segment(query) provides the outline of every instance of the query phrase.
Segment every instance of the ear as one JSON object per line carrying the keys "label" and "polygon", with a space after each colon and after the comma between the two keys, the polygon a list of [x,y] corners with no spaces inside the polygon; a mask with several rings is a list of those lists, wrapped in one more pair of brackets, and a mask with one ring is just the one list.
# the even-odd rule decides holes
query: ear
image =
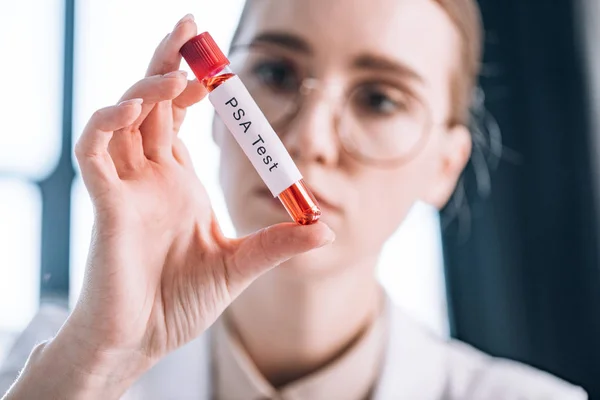
{"label": "ear", "polygon": [[464,125],[458,125],[446,131],[441,133],[440,145],[438,149],[440,162],[437,166],[434,172],[433,181],[427,194],[424,200],[428,203],[442,209],[449,200],[455,189],[457,182],[468,162],[471,154],[472,146],[471,136],[469,131]]}

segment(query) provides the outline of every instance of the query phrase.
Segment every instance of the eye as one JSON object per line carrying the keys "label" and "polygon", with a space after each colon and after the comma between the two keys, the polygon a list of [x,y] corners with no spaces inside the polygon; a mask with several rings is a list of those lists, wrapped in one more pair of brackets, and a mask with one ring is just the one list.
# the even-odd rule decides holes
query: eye
{"label": "eye", "polygon": [[354,102],[360,113],[372,116],[382,116],[380,117],[392,116],[398,113],[403,113],[407,111],[408,107],[406,96],[396,89],[368,86],[360,89],[356,92]]}
{"label": "eye", "polygon": [[255,65],[253,69],[253,73],[258,80],[259,84],[267,86],[273,90],[277,91],[286,92],[297,91],[299,88],[299,79],[294,68],[288,63],[281,61],[264,61]]}

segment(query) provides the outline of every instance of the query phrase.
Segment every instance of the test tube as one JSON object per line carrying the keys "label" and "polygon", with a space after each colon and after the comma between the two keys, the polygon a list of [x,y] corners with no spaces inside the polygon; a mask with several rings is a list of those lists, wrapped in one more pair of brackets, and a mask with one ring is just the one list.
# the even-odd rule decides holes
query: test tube
{"label": "test tube", "polygon": [[309,225],[317,222],[322,214],[315,198],[304,182],[302,175],[278,136],[240,79],[229,67],[230,62],[207,31],[189,40],[179,51],[197,78],[209,91],[209,99],[216,111],[253,165],[272,194],[280,200],[284,207],[295,222],[302,225]]}

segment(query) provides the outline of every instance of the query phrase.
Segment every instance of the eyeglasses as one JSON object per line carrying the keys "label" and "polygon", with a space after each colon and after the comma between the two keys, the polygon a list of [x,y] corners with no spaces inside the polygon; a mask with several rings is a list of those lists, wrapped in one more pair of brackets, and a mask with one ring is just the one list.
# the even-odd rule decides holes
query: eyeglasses
{"label": "eyeglasses", "polygon": [[[361,83],[347,91],[342,91],[335,103],[335,130],[344,151],[360,162],[380,166],[395,166],[408,161],[418,153],[425,143],[432,126],[429,109],[409,88],[381,80],[374,80]],[[322,82],[312,76],[306,62],[294,52],[267,45],[233,46],[230,56],[231,67],[238,75],[273,127],[280,135],[294,121],[312,93],[319,91],[324,92],[325,86]]]}

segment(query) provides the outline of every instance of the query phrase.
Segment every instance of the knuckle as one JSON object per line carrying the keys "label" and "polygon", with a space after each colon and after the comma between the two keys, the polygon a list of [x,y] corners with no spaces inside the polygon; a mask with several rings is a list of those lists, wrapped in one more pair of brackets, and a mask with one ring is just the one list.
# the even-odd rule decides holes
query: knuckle
{"label": "knuckle", "polygon": [[84,155],[84,154],[81,143],[79,142],[75,145],[74,149],[74,153],[76,157],[77,160],[80,161],[83,159]]}
{"label": "knuckle", "polygon": [[76,143],[74,147],[74,153],[77,159],[80,160],[87,158],[93,157],[97,155],[97,151],[92,146],[93,141],[89,136],[94,132],[84,132]]}
{"label": "knuckle", "polygon": [[78,140],[74,147],[74,152],[77,158],[79,158],[83,156],[84,154],[84,146],[82,142],[82,139],[81,139],[79,140]]}
{"label": "knuckle", "polygon": [[[173,68],[173,63],[170,61],[163,58],[163,59],[158,60],[157,65],[157,70],[161,73],[165,73],[171,71]],[[164,57],[162,53],[160,58]]]}
{"label": "knuckle", "polygon": [[143,98],[145,97],[145,93],[147,92],[149,87],[152,87],[152,83],[156,80],[157,76],[156,75],[152,76],[149,76],[141,79],[134,83],[125,93],[122,98],[123,102],[130,99],[142,97]]}
{"label": "knuckle", "polygon": [[90,120],[93,124],[97,124],[105,119],[105,109],[100,109],[95,111],[94,112],[91,117]]}
{"label": "knuckle", "polygon": [[266,228],[261,230],[259,234],[259,238],[258,242],[259,250],[262,254],[265,261],[269,264],[275,264],[279,258],[277,254],[274,254],[272,244],[274,240],[271,232],[271,228]]}
{"label": "knuckle", "polygon": [[117,166],[117,170],[120,177],[124,179],[130,178],[136,175],[141,167],[132,160],[128,158],[124,158],[126,159],[114,160]]}
{"label": "knuckle", "polygon": [[84,160],[87,162],[92,161],[101,157],[102,153],[97,150],[98,149],[89,148],[80,141],[75,146],[74,152],[77,159],[79,163],[83,162]]}
{"label": "knuckle", "polygon": [[185,87],[184,79],[182,79],[178,76],[177,76],[161,80],[163,88],[162,89],[165,97],[170,98],[174,98],[180,94]]}

